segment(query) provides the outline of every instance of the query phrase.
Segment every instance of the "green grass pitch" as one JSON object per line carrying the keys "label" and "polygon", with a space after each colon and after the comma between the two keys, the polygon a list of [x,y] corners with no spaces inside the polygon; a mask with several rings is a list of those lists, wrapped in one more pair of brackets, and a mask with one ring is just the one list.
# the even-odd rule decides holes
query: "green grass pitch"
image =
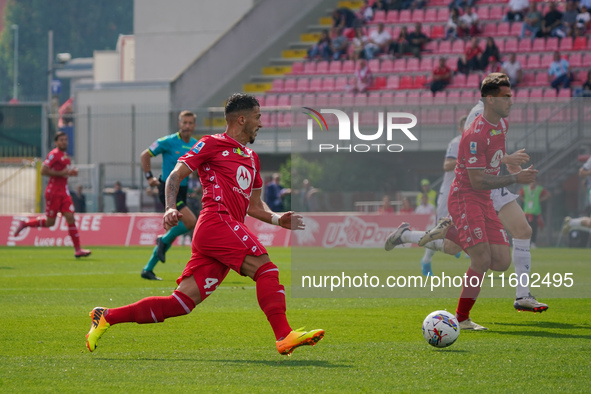
{"label": "green grass pitch", "polygon": [[[239,392],[401,392],[417,391],[580,392],[589,391],[591,336],[591,298],[551,298],[552,290],[544,290],[539,298],[551,307],[544,314],[518,313],[512,307],[512,298],[483,298],[478,300],[472,315],[475,321],[490,328],[488,332],[463,332],[456,343],[449,348],[437,349],[428,345],[422,337],[421,324],[427,314],[438,309],[455,310],[456,298],[291,298],[290,249],[270,248],[270,255],[281,271],[281,280],[287,291],[288,318],[293,327],[324,328],[327,335],[317,346],[298,348],[291,357],[280,356],[276,351],[272,332],[257,303],[254,285],[250,280],[231,273],[217,291],[189,315],[168,320],[160,324],[124,324],[113,326],[102,338],[96,351],[90,354],[85,345],[85,336],[90,326],[89,312],[94,306],[116,307],[150,296],[170,295],[190,253],[189,247],[173,247],[167,255],[167,263],[158,265],[154,271],[166,280],[159,282],[142,280],[139,275],[151,249],[146,247],[113,248],[97,247],[88,259],[75,259],[71,248],[16,248],[0,247],[0,392],[199,392],[212,391]],[[579,276],[591,277],[590,250],[562,249],[539,249],[534,252],[534,269],[561,265],[565,261],[573,262]],[[422,249],[400,249],[391,259],[410,262],[418,269]],[[436,273],[443,266],[456,264],[466,271],[467,259],[436,255],[433,264]],[[343,248],[331,254],[336,259],[348,251]]]}

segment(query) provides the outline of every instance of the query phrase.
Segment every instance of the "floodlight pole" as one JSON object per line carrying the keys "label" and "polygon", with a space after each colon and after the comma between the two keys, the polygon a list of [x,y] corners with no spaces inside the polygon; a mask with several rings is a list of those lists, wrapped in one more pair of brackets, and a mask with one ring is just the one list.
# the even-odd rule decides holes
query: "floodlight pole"
{"label": "floodlight pole", "polygon": [[48,72],[47,93],[48,115],[51,116],[52,91],[51,87],[52,83],[53,69],[53,31],[49,29],[48,34]]}
{"label": "floodlight pole", "polygon": [[13,99],[18,100],[18,61],[19,29],[19,25],[14,24],[10,27],[15,31],[14,36],[14,44],[13,67]]}

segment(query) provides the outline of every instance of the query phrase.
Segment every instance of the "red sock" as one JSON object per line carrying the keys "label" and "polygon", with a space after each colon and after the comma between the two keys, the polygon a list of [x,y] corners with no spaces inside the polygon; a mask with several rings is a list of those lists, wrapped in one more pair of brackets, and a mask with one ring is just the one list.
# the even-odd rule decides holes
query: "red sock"
{"label": "red sock", "polygon": [[[457,307],[456,314],[458,321],[463,321],[469,318],[470,311],[475,303],[480,291],[482,282],[484,275],[475,271],[471,268],[469,268],[466,274],[466,278],[464,284]],[[478,282],[479,286],[472,286],[472,283],[476,285],[476,279],[471,279],[474,277],[478,278]]]}
{"label": "red sock", "polygon": [[105,318],[110,325],[128,322],[135,322],[141,324],[163,322],[166,318],[179,316],[188,314],[195,308],[195,304],[193,300],[182,292],[175,290],[171,296],[165,297],[151,297],[145,298],[133,304],[117,308],[109,308],[107,313],[105,314]]}
{"label": "red sock", "polygon": [[256,284],[257,299],[262,310],[265,314],[273,330],[277,340],[286,337],[292,330],[286,318],[286,307],[284,287],[279,282],[278,268],[272,262],[268,262],[260,267],[257,271],[254,277]]}
{"label": "red sock", "polygon": [[77,228],[75,224],[71,224],[73,225],[69,225],[68,230],[70,236],[72,240],[74,247],[76,251],[80,250],[80,243],[79,234],[77,230]]}
{"label": "red sock", "polygon": [[46,219],[44,218],[35,218],[37,219],[32,219],[28,221],[25,223],[25,227],[46,227]]}

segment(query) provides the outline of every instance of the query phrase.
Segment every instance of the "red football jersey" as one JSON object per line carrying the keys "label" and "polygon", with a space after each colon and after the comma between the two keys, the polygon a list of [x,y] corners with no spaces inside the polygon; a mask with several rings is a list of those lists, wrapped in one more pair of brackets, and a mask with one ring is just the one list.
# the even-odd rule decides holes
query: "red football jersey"
{"label": "red football jersey", "polygon": [[193,171],[198,171],[203,190],[203,196],[202,200],[203,212],[213,211],[218,212],[227,212],[236,220],[243,223],[249,206],[252,189],[261,189],[263,184],[260,174],[260,165],[258,155],[253,151],[224,133],[210,136],[205,136],[188,152],[178,160],[186,165]]}
{"label": "red football jersey", "polygon": [[481,113],[474,121],[469,128],[464,132],[460,142],[454,181],[451,187],[451,194],[457,193],[469,195],[476,197],[485,201],[490,201],[490,190],[476,190],[472,188],[468,173],[468,169],[483,169],[486,174],[494,175],[498,175],[500,171],[501,160],[505,154],[506,136],[508,129],[508,124],[505,119],[501,119],[497,125],[493,125],[486,120]]}
{"label": "red football jersey", "polygon": [[[66,152],[62,152],[57,148],[50,151],[47,157],[43,162],[43,165],[54,171],[62,171],[70,166],[71,162]],[[69,194],[67,185],[68,181],[68,177],[50,176],[47,188],[45,193],[56,192],[63,192]]]}

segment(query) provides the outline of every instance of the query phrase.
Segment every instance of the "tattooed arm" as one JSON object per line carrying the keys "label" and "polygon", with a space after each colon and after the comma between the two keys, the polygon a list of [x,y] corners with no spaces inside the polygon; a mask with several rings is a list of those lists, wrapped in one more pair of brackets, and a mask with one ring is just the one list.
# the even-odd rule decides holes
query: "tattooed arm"
{"label": "tattooed arm", "polygon": [[177,163],[174,169],[168,177],[165,186],[165,197],[166,209],[163,218],[163,226],[165,230],[167,230],[177,225],[180,218],[182,218],[182,214],[177,209],[176,201],[181,181],[186,177],[192,173],[191,169],[183,163]]}
{"label": "tattooed arm", "polygon": [[484,170],[480,169],[469,169],[468,172],[472,187],[477,190],[490,190],[505,187],[515,183],[522,184],[528,184],[534,181],[538,172],[532,166],[519,172],[511,175],[500,176],[485,174]]}

